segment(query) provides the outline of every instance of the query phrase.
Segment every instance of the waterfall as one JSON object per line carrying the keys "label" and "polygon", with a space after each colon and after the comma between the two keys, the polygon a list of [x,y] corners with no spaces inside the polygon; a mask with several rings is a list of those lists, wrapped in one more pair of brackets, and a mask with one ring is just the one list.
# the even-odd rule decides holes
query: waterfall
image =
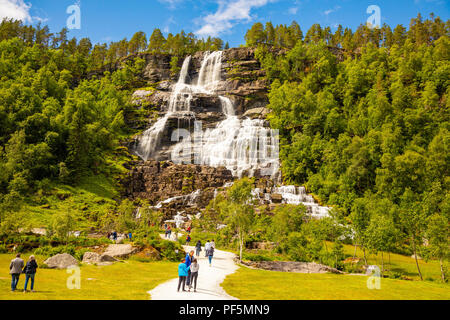
{"label": "waterfall", "polygon": [[[235,110],[232,102],[228,97],[218,96],[216,92],[221,80],[222,56],[222,51],[211,52],[205,52],[196,85],[188,83],[188,73],[191,59],[190,55],[184,60],[178,81],[171,93],[168,110],[165,116],[156,122],[152,127],[145,131],[139,139],[135,150],[136,154],[146,161],[157,152],[161,138],[161,135],[165,128],[169,117],[174,116],[180,117],[187,112],[191,112],[191,103],[193,94],[204,94],[219,97],[222,111],[226,119],[217,124],[216,128],[203,130],[199,129],[201,133],[195,133],[194,144],[188,139],[179,142],[172,148],[172,159],[188,162],[192,159],[190,153],[194,155],[195,163],[215,167],[223,166],[232,171],[233,175],[240,177],[245,173],[250,176],[254,175],[257,169],[265,170],[263,175],[277,176],[279,171],[278,148],[278,139],[273,130],[264,125],[264,120],[240,119],[235,114]],[[178,156],[183,152],[183,157]]]}
{"label": "waterfall", "polygon": [[307,209],[311,217],[321,219],[319,218],[330,217],[329,212],[330,208],[321,206],[315,202],[314,198],[306,193],[305,187],[299,187],[291,185],[287,186],[273,187],[272,193],[281,194],[283,203],[296,205],[303,204]]}

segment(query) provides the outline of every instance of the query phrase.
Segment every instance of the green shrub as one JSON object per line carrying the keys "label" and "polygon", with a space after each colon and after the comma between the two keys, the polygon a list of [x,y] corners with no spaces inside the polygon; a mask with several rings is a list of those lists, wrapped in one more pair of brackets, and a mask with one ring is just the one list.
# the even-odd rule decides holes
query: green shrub
{"label": "green shrub", "polygon": [[8,253],[8,251],[6,245],[2,244],[0,244],[0,253]]}
{"label": "green shrub", "polygon": [[87,248],[81,248],[83,249],[76,250],[74,256],[77,260],[82,261],[84,254],[90,250]]}
{"label": "green shrub", "polygon": [[269,257],[265,255],[260,254],[256,254],[244,252],[243,255],[243,259],[246,260],[258,262],[263,261],[273,261],[273,258]]}

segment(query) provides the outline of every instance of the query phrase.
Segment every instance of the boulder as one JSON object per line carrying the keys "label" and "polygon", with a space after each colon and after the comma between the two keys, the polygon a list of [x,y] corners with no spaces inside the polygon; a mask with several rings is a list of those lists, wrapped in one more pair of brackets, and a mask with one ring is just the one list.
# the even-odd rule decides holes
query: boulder
{"label": "boulder", "polygon": [[145,258],[153,260],[160,260],[160,255],[159,251],[152,247],[146,247],[138,253],[137,252],[137,256],[141,258]]}
{"label": "boulder", "polygon": [[111,257],[124,258],[130,257],[129,256],[137,251],[137,248],[134,247],[130,244],[112,244],[107,247],[105,252],[103,254]]}
{"label": "boulder", "polygon": [[273,203],[281,203],[283,198],[282,199],[282,195],[280,194],[271,194],[271,198]]}
{"label": "boulder", "polygon": [[96,263],[100,261],[100,256],[98,253],[92,252],[86,252],[85,254],[84,252],[82,263],[91,264],[92,264]]}
{"label": "boulder", "polygon": [[248,117],[252,119],[265,119],[265,118],[268,113],[269,112],[267,108],[263,107],[258,107],[260,108],[255,108],[247,110],[244,114],[244,117]]}
{"label": "boulder", "polygon": [[83,256],[83,263],[89,264],[104,265],[108,265],[113,263],[119,261],[119,260],[109,255],[105,254],[100,254],[93,252],[86,252]]}
{"label": "boulder", "polygon": [[61,253],[63,254],[58,254],[45,260],[44,263],[46,265],[50,268],[54,268],[63,269],[73,266],[77,266],[78,265],[78,261],[72,256],[71,255],[66,253]]}
{"label": "boulder", "polygon": [[100,254],[99,261],[102,262],[118,262],[119,260],[111,256],[106,254],[102,254],[101,256]]}

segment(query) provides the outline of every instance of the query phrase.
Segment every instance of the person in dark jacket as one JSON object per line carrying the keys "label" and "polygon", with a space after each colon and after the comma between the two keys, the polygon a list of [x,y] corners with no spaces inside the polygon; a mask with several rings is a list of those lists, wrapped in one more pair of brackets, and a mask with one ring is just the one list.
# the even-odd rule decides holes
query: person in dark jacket
{"label": "person in dark jacket", "polygon": [[214,247],[210,246],[209,246],[208,250],[206,252],[206,256],[208,257],[209,261],[209,265],[211,268],[211,264],[214,253]]}
{"label": "person in dark jacket", "polygon": [[190,243],[191,239],[190,235],[187,235],[186,240],[186,245],[187,247]]}
{"label": "person in dark jacket", "polygon": [[194,252],[192,249],[186,256],[185,260],[186,267],[187,265],[188,274],[186,278],[186,285],[189,286],[190,284],[190,279],[191,273],[190,266],[194,258]]}
{"label": "person in dark jacket", "polygon": [[10,266],[10,273],[12,278],[11,285],[11,291],[15,291],[19,280],[20,275],[24,266],[24,260],[20,258],[21,254],[19,252],[16,256],[16,258],[11,261]]}
{"label": "person in dark jacket", "polygon": [[197,258],[199,256],[201,251],[202,251],[202,245],[200,240],[198,240],[195,247],[196,249],[196,254]]}
{"label": "person in dark jacket", "polygon": [[23,273],[24,273],[26,277],[25,279],[24,292],[27,292],[27,287],[29,279],[31,279],[31,284],[30,286],[31,292],[34,292],[34,282],[35,278],[36,270],[38,267],[37,263],[35,259],[34,255],[31,255],[24,269],[23,268]]}

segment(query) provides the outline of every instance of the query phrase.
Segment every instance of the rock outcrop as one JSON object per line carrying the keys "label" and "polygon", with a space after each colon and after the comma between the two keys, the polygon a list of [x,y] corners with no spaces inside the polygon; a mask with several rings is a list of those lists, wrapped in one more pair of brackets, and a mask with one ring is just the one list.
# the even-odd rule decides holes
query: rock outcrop
{"label": "rock outcrop", "polygon": [[152,205],[156,205],[160,201],[173,197],[184,195],[188,195],[198,190],[202,190],[202,194],[198,196],[196,200],[199,207],[205,207],[213,197],[215,188],[221,187],[227,182],[233,181],[234,179],[230,171],[225,168],[218,168],[189,164],[175,164],[169,161],[161,162],[151,160],[144,162],[140,162],[129,172],[128,176],[124,181],[125,191],[125,195],[131,199],[138,198],[148,199]]}
{"label": "rock outcrop", "polygon": [[79,261],[69,254],[65,253],[61,253],[51,257],[44,261],[44,264],[51,268],[64,269],[73,266],[77,266]]}
{"label": "rock outcrop", "polygon": [[282,261],[265,261],[255,262],[252,261],[248,262],[243,262],[243,264],[254,268],[262,269],[266,270],[286,272],[301,273],[333,273],[342,274],[343,272],[331,267],[325,265],[309,262],[304,262]]}
{"label": "rock outcrop", "polygon": [[83,255],[83,259],[82,262],[86,264],[107,265],[113,264],[115,262],[119,261],[119,260],[109,255],[105,254],[99,254],[95,252],[87,252]]}
{"label": "rock outcrop", "polygon": [[127,258],[132,254],[138,251],[138,249],[134,247],[130,244],[112,244],[108,246],[103,254],[105,256],[109,256],[115,258]]}

